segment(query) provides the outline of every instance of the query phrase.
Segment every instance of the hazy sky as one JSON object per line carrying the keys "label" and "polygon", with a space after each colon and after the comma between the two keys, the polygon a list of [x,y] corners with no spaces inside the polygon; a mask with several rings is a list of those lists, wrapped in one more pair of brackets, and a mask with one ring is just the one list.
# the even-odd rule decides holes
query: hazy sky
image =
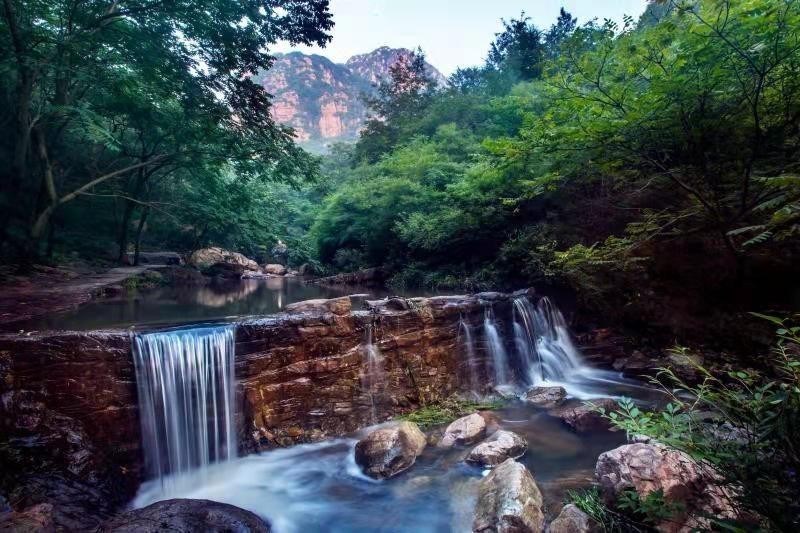
{"label": "hazy sky", "polygon": [[[368,52],[383,45],[410,48],[421,46],[426,53],[429,62],[448,76],[459,66],[470,66],[482,63],[493,37],[502,27],[500,19],[516,17],[523,9],[539,28],[547,28],[554,22],[562,5],[578,19],[579,24],[595,18],[601,20],[608,18],[620,22],[625,14],[638,18],[645,8],[647,0],[331,0],[331,8],[336,26],[333,31],[333,40],[325,49],[304,47],[296,48],[302,51],[322,54],[337,62],[343,62],[352,55]],[[286,52],[291,49],[288,45],[281,45],[276,51]]]}

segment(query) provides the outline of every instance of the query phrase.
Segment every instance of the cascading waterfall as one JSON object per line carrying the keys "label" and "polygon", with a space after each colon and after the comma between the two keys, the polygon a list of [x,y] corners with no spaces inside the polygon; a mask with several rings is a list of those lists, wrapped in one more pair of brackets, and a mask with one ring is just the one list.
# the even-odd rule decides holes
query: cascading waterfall
{"label": "cascading waterfall", "polygon": [[377,418],[375,397],[378,392],[383,380],[383,359],[379,349],[374,343],[373,339],[374,331],[374,327],[371,323],[366,326],[366,340],[363,348],[365,360],[366,373],[363,375],[362,386],[367,392],[369,396],[371,404],[371,413],[372,423],[377,423]]}
{"label": "cascading waterfall", "polygon": [[527,297],[518,297],[513,302],[515,343],[523,365],[523,373],[530,385],[537,385],[549,381],[564,381],[572,374],[584,367],[580,353],[572,342],[566,322],[562,314],[547,297],[541,298],[535,307]]}
{"label": "cascading waterfall", "polygon": [[479,394],[480,385],[479,387],[478,362],[471,327],[462,315],[459,322],[459,338],[463,330],[463,343],[466,357],[466,361],[470,390],[471,393]]}
{"label": "cascading waterfall", "polygon": [[140,417],[146,468],[151,476],[162,481],[168,476],[185,474],[219,462],[228,461],[237,457],[237,447],[234,417],[234,358],[235,346],[234,341],[235,325],[177,330],[139,335],[134,338],[134,359],[138,388]]}
{"label": "cascading waterfall", "polygon": [[494,311],[491,305],[487,305],[484,312],[484,328],[487,345],[492,361],[495,380],[495,385],[501,385],[508,384],[510,379],[510,372],[509,368],[508,355],[498,331],[495,318]]}

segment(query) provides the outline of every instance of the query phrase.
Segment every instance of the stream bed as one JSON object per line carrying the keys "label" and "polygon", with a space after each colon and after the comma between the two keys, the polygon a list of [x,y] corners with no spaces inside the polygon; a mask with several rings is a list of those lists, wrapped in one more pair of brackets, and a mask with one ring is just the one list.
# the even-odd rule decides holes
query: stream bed
{"label": "stream bed", "polygon": [[[471,531],[479,481],[489,471],[463,462],[471,447],[440,448],[429,444],[410,469],[393,478],[377,481],[363,475],[354,460],[354,446],[373,426],[348,437],[255,454],[217,465],[192,475],[144,483],[132,506],[140,507],[169,498],[198,498],[223,502],[247,509],[268,520],[278,533],[313,532],[430,532]],[[531,471],[544,496],[547,514],[557,514],[568,490],[590,487],[597,456],[624,443],[625,435],[620,432],[603,431],[576,433],[546,411],[516,400],[492,413],[498,428],[513,431],[528,440],[528,451],[518,460]],[[646,402],[654,394],[632,382],[621,380],[615,385],[609,385],[605,395],[627,395]]]}

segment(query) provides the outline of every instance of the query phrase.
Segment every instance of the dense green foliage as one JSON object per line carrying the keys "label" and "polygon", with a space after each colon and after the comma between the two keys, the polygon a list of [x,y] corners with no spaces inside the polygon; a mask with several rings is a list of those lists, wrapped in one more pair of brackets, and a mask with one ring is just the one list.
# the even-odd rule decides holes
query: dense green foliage
{"label": "dense green foliage", "polygon": [[496,410],[503,406],[503,400],[488,400],[478,401],[468,400],[457,397],[451,397],[440,401],[426,404],[414,410],[397,417],[398,420],[412,421],[424,429],[434,426],[445,424],[464,416],[483,410]]}
{"label": "dense green foliage", "polygon": [[5,0],[0,18],[0,119],[5,133],[0,144],[2,167],[0,195],[0,251],[5,259],[30,259],[76,249],[95,258],[116,255],[122,260],[133,240],[137,250],[142,237],[160,249],[167,243],[186,249],[211,242],[252,251],[255,245],[269,245],[276,229],[283,230],[297,214],[278,211],[287,194],[281,187],[266,187],[268,182],[297,183],[315,177],[317,163],[295,145],[289,131],[270,120],[268,95],[248,77],[273,62],[265,51],[277,41],[326,44],[332,23],[327,0],[166,2],[143,0],[121,2]]}
{"label": "dense green foliage", "polygon": [[[383,265],[395,273],[394,282],[491,288],[552,281],[575,287],[587,305],[630,310],[631,316],[647,321],[647,306],[684,308],[726,293],[763,306],[774,296],[764,285],[787,280],[798,251],[800,180],[797,174],[800,116],[800,5],[786,0],[697,0],[652,4],[638,24],[589,23],[578,26],[567,12],[547,31],[538,30],[523,16],[507,23],[492,45],[486,66],[457,71],[448,87],[435,89],[412,62],[385,84],[373,109],[383,119],[371,122],[363,134],[336,191],[326,198],[312,230],[322,261],[340,268]],[[678,298],[676,286],[698,294],[692,305]]]}
{"label": "dense green foliage", "polygon": [[800,478],[800,448],[800,329],[794,321],[765,317],[777,326],[778,341],[773,353],[772,367],[769,374],[752,371],[736,370],[724,375],[715,375],[699,365],[703,380],[697,385],[689,384],[669,370],[663,370],[654,382],[662,387],[672,400],[661,412],[644,412],[628,400],[621,400],[619,411],[606,414],[613,424],[631,434],[646,435],[666,444],[682,450],[714,467],[722,479],[731,486],[743,506],[768,521],[771,528],[782,531],[794,531],[800,519]]}

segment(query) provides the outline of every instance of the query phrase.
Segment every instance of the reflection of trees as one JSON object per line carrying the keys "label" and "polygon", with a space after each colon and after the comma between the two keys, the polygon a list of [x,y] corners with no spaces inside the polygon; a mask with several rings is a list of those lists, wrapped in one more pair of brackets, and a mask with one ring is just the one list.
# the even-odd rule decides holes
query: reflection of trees
{"label": "reflection of trees", "polygon": [[239,283],[219,286],[200,287],[194,292],[193,299],[195,303],[209,307],[221,307],[244,299],[251,295],[258,290],[259,281],[243,281]]}

